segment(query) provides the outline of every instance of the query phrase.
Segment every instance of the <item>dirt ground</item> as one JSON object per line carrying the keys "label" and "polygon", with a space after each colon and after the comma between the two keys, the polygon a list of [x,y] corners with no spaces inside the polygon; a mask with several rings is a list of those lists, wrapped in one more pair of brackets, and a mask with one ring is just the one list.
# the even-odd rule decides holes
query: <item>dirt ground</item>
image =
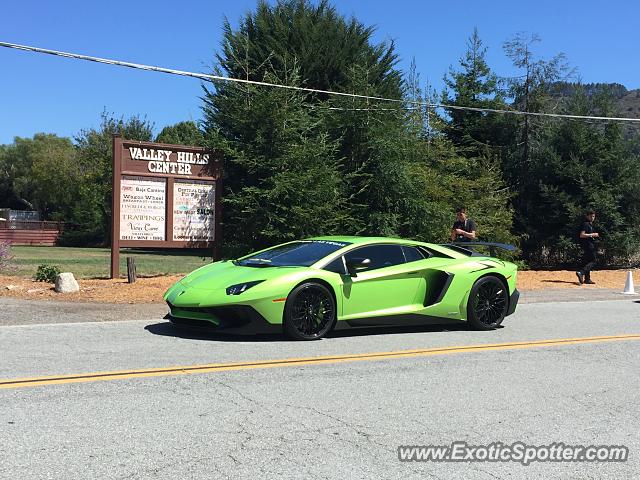
{"label": "dirt ground", "polygon": [[[18,298],[85,302],[127,303],[131,304],[163,302],[162,297],[168,287],[181,278],[181,276],[167,276],[147,278],[139,278],[137,282],[129,285],[125,279],[111,280],[79,279],[80,292],[71,294],[61,294],[54,292],[52,284],[36,282],[28,278],[5,276],[0,276],[0,297],[6,296]],[[595,271],[591,277],[598,284],[580,286],[574,271],[523,271],[518,273],[517,284],[520,291],[565,288],[581,289],[606,288],[623,290],[627,274],[626,270]],[[640,270],[635,269],[633,273],[636,283],[640,277]]]}

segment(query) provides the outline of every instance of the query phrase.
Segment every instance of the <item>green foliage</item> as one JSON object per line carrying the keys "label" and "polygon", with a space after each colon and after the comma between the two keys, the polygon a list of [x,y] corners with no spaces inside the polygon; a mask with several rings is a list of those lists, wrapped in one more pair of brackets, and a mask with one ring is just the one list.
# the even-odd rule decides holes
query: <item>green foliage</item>
{"label": "green foliage", "polygon": [[[398,234],[403,221],[401,204],[405,201],[408,170],[397,147],[402,145],[402,121],[392,117],[380,117],[370,122],[349,102],[329,101],[326,96],[217,83],[215,91],[205,91],[204,124],[208,145],[224,150],[226,160],[224,226],[228,251],[254,249],[279,241],[319,234],[344,233]],[[322,89],[366,90],[369,94],[401,97],[401,74],[392,67],[396,61],[393,45],[375,45],[370,41],[373,31],[354,19],[346,20],[324,1],[315,6],[304,0],[282,1],[273,6],[260,1],[255,13],[246,14],[235,32],[226,21],[222,53],[218,58],[221,71],[230,76]],[[339,108],[344,115],[337,115],[326,107]]]}
{"label": "green foliage", "polygon": [[[410,167],[412,160],[412,144],[415,139],[407,129],[405,112],[401,109],[379,109],[364,100],[337,98],[327,102],[331,108],[326,115],[325,126],[338,143],[340,157],[344,159],[341,168],[346,199],[346,213],[348,221],[342,226],[343,232],[362,235],[373,235],[396,236],[402,233],[404,225],[411,222],[408,217],[414,199],[409,193],[414,190]],[[355,65],[350,68],[350,81],[355,91],[366,91],[373,95],[378,95],[377,86],[369,82],[366,68]]]}
{"label": "green foliage", "polygon": [[54,283],[57,276],[62,272],[58,266],[45,264],[42,264],[38,266],[34,279],[34,280],[40,282]]}
{"label": "green foliage", "polygon": [[[463,110],[450,109],[441,129],[449,141],[436,140],[437,156],[431,160],[434,164],[433,170],[438,172],[443,191],[451,192],[450,196],[439,194],[439,198],[446,199],[449,207],[444,211],[451,212],[451,205],[467,207],[470,215],[477,223],[479,239],[517,244],[517,238],[510,233],[513,212],[509,205],[511,194],[503,179],[501,164],[505,143],[513,132],[508,119],[495,114]],[[452,105],[480,108],[503,109],[507,106],[496,75],[491,70],[485,60],[486,50],[475,28],[467,43],[467,50],[460,60],[458,69],[451,68],[445,80],[448,90],[443,95],[443,101]]]}
{"label": "green foliage", "polygon": [[116,119],[103,111],[100,127],[83,130],[76,138],[77,157],[80,174],[75,176],[77,183],[77,201],[75,202],[68,218],[73,228],[66,229],[61,239],[62,244],[67,245],[108,244],[110,231],[112,192],[112,155],[113,135],[117,134],[128,140],[151,141],[153,125],[146,120],[135,116],[128,119]]}
{"label": "green foliage", "polygon": [[484,158],[472,159],[459,155],[449,141],[441,137],[435,137],[425,153],[425,162],[413,165],[419,188],[416,196],[422,204],[414,225],[419,226],[417,237],[427,241],[437,242],[448,241],[457,206],[466,206],[469,215],[477,224],[478,240],[512,243],[517,244],[517,239],[510,231],[513,213],[508,205],[509,195],[503,182],[499,166],[496,162]]}
{"label": "green foliage", "polygon": [[[520,111],[529,112],[551,112],[554,107],[553,93],[558,82],[565,80],[574,73],[568,63],[564,54],[559,54],[548,60],[537,58],[532,48],[540,39],[538,35],[520,32],[505,42],[503,46],[505,53],[515,66],[522,74],[511,78],[507,80],[509,96],[513,99],[512,107]],[[539,127],[547,124],[548,119],[537,119],[528,115],[524,115],[517,118],[512,118],[509,124],[511,128],[507,148],[509,152],[503,163],[504,171],[510,184],[518,186],[530,178],[528,170],[533,139]],[[514,203],[517,211],[520,207],[519,200],[516,196]]]}
{"label": "green foliage", "polygon": [[630,93],[624,85],[617,83],[590,83],[586,84],[569,82],[558,82],[552,86],[554,91],[561,94],[566,97],[571,97],[577,93],[586,94],[588,97],[600,94],[610,95],[612,98],[617,100]]}
{"label": "green foliage", "polygon": [[[303,94],[219,83],[214,91],[205,90],[204,125],[209,146],[224,150],[226,161],[224,224],[227,251],[256,249],[278,241],[313,235],[334,233],[409,237],[440,242],[448,240],[456,204],[465,203],[488,239],[513,242],[508,192],[503,183],[499,167],[491,156],[464,157],[463,145],[456,146],[436,133],[441,121],[430,122],[425,111],[411,110],[402,105],[372,103],[362,99]],[[225,39],[219,59],[220,74],[289,85],[357,92],[375,96],[421,99],[421,88],[414,68],[406,82],[394,67],[397,59],[393,44],[372,44],[373,29],[354,20],[341,17],[326,1],[315,6],[303,0],[278,2],[275,6],[260,2],[255,13],[246,14],[236,32],[225,22]],[[460,82],[459,102],[466,101],[469,88],[480,88],[476,98],[478,107],[503,101],[497,93],[487,100],[497,80],[484,66],[473,81]],[[474,132],[483,132],[479,141],[488,142],[490,128],[477,115]],[[476,33],[472,41],[477,56],[485,55]],[[485,61],[479,57],[471,68],[477,69]],[[466,118],[459,117],[460,126],[468,123]]]}
{"label": "green foliage", "polygon": [[[312,235],[335,233],[410,237],[440,242],[448,240],[455,206],[465,202],[489,239],[510,241],[511,210],[507,207],[508,194],[495,161],[487,158],[465,158],[454,145],[435,133],[436,124],[430,124],[424,111],[407,110],[403,105],[376,104],[360,99],[293,93],[254,87],[217,84],[215,91],[205,91],[205,128],[209,145],[225,151],[225,239],[229,251],[259,248],[275,242]],[[316,7],[305,1],[285,1],[273,6],[263,3],[241,20],[238,32],[225,23],[225,40],[219,60],[221,74],[291,85],[361,92],[369,95],[403,98],[406,90],[415,100],[422,96],[414,69],[406,83],[394,67],[396,59],[393,45],[374,45],[371,41],[372,30],[353,19],[344,20],[324,1]],[[479,103],[489,89],[485,88],[478,96]]]}
{"label": "green foliage", "polygon": [[[298,92],[275,89],[259,89],[250,86],[218,89],[215,95],[210,93],[205,108],[205,123],[216,126],[209,131],[209,146],[225,151],[226,190],[223,225],[227,253],[268,246],[273,243],[323,233],[337,233],[341,211],[340,178],[336,156],[336,143],[320,130],[320,121],[313,117],[309,109],[303,108],[304,95]],[[265,80],[299,85],[299,76],[295,69],[285,79],[267,75]]]}
{"label": "green foliage", "polygon": [[76,159],[76,152],[73,145],[69,139],[50,134],[38,133],[31,139],[16,137],[13,144],[4,147],[0,152],[0,164],[4,174],[1,184],[14,205],[18,204],[21,208],[39,211],[43,218],[62,219],[68,215],[77,196],[77,185],[70,179],[77,178],[79,171]]}
{"label": "green foliage", "polygon": [[[451,67],[445,81],[448,90],[443,93],[443,102],[450,105],[480,108],[506,109],[506,102],[496,74],[492,72],[485,59],[487,50],[479,36],[477,29],[475,29],[467,42],[467,50],[460,59],[458,69]],[[444,127],[443,131],[456,147],[458,151],[468,157],[490,156],[494,157],[500,154],[500,147],[505,141],[509,132],[504,117],[495,114],[475,111],[451,109],[447,113],[449,118]]]}
{"label": "green foliage", "polygon": [[12,167],[8,157],[8,152],[12,149],[12,145],[0,145],[0,205],[4,208],[10,208],[14,209],[21,208],[21,204],[14,195],[10,172]]}
{"label": "green foliage", "polygon": [[204,143],[204,138],[203,134],[199,129],[196,123],[192,121],[185,121],[163,128],[159,135],[156,137],[155,142],[180,145],[193,146],[202,146]]}
{"label": "green foliage", "polygon": [[[315,5],[307,0],[282,0],[273,5],[260,0],[254,12],[249,12],[240,20],[238,29],[234,31],[226,19],[223,26],[224,36],[221,53],[216,57],[221,68],[231,77],[262,81],[267,74],[275,73],[279,77],[296,65],[304,87],[326,90],[334,89],[343,90],[351,86],[350,73],[351,66],[358,65],[367,69],[370,83],[377,86],[378,91],[382,96],[400,97],[401,73],[393,68],[397,61],[393,43],[387,44],[373,44],[372,39],[374,28],[365,26],[355,18],[345,19],[325,0],[321,0]],[[320,95],[318,100],[326,100],[326,96]]]}
{"label": "green foliage", "polygon": [[[605,254],[605,261],[620,264],[630,263],[640,244],[640,229],[634,220],[640,213],[640,172],[638,155],[631,152],[622,135],[622,128],[617,124],[596,124],[563,121],[546,123],[536,136],[532,144],[531,160],[527,168],[528,178],[519,194],[520,223],[528,235],[525,244],[526,256],[534,263],[556,264],[569,262],[578,257],[577,235],[584,211],[593,207],[597,212],[597,228],[602,234],[600,245]],[[612,98],[606,92],[590,97],[579,89],[567,104],[567,113],[592,116],[595,112],[614,114],[610,108]]]}
{"label": "green foliage", "polygon": [[[595,207],[605,261],[620,264],[637,262],[640,254],[640,136],[637,129],[613,123],[593,123],[450,109],[443,115],[408,102],[441,101],[455,106],[593,115],[621,116],[616,107],[632,111],[630,94],[623,85],[567,83],[572,71],[562,53],[548,60],[535,57],[536,35],[518,34],[504,43],[504,51],[520,74],[510,79],[499,79],[486,62],[487,50],[475,29],[460,60],[445,76],[446,90],[439,95],[421,87],[414,63],[405,77],[396,67],[398,59],[393,42],[374,43],[374,28],[342,15],[327,1],[283,0],[273,3],[262,1],[241,19],[236,30],[225,20],[223,41],[215,72],[226,76],[299,87],[357,93],[400,100],[394,103],[221,82],[204,89],[203,124],[188,121],[165,127],[154,140],[163,143],[206,146],[224,153],[223,233],[225,255],[235,255],[283,241],[320,234],[349,234],[399,236],[435,242],[448,241],[456,206],[464,205],[477,224],[479,239],[518,244],[523,252],[522,264],[553,266],[569,263],[579,255],[576,237],[583,210]],[[103,112],[100,127],[83,130],[74,141],[49,134],[37,134],[31,139],[16,138],[12,145],[0,145],[0,207],[38,209],[44,217],[68,221],[61,243],[65,245],[108,245],[111,216],[112,134],[133,140],[151,141],[153,124],[142,118],[118,119]]]}

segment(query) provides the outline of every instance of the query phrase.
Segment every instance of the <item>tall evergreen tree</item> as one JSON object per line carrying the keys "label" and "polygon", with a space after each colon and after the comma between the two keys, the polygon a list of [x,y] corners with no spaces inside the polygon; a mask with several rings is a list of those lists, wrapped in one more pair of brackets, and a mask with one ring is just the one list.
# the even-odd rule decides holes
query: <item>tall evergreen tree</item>
{"label": "tall evergreen tree", "polygon": [[[434,144],[438,155],[430,159],[431,167],[447,185],[444,190],[451,192],[447,212],[451,212],[451,205],[467,206],[478,224],[480,238],[495,241],[516,241],[510,233],[512,211],[509,205],[510,193],[503,180],[501,168],[501,160],[512,129],[508,118],[494,113],[452,108],[447,110],[446,117],[439,119],[440,128],[446,138],[438,138]],[[444,82],[449,89],[442,94],[443,102],[452,106],[493,109],[506,109],[506,103],[497,77],[491,70],[486,61],[487,48],[483,44],[476,27],[467,42],[467,49],[461,58],[457,69],[451,68]]]}
{"label": "tall evergreen tree", "polygon": [[[508,79],[509,95],[513,99],[512,108],[526,112],[557,112],[561,107],[560,102],[553,102],[554,90],[559,81],[568,77],[573,71],[569,66],[564,54],[559,54],[548,60],[537,58],[531,47],[541,39],[535,34],[518,33],[504,43],[504,51],[515,67],[521,71],[521,75]],[[507,153],[503,159],[503,172],[508,183],[514,190],[513,206],[515,211],[514,222],[515,232],[525,238],[531,238],[530,229],[535,222],[537,211],[535,205],[530,202],[530,194],[538,188],[537,167],[534,163],[534,148],[543,144],[543,138],[549,123],[549,119],[536,119],[529,115],[524,115],[514,119],[514,129],[511,133],[511,141]],[[531,239],[524,244],[527,256],[532,247]]]}
{"label": "tall evergreen tree", "polygon": [[[219,86],[216,94],[209,92],[204,106],[205,124],[209,126],[208,146],[224,151],[225,157],[225,202],[223,228],[227,254],[240,254],[252,249],[262,248],[279,242],[321,234],[337,233],[343,209],[341,205],[343,197],[337,152],[337,143],[324,133],[321,120],[315,117],[310,109],[305,107],[305,94],[296,91],[246,86]],[[285,79],[267,74],[263,80],[275,83],[297,86],[301,80],[295,67]]]}
{"label": "tall evergreen tree", "polygon": [[[398,234],[400,224],[405,221],[399,204],[407,183],[406,169],[394,135],[403,130],[403,117],[386,116],[367,121],[366,102],[343,99],[328,99],[326,95],[270,91],[264,87],[255,88],[216,84],[216,89],[205,93],[205,127],[211,144],[224,148],[227,154],[226,198],[225,221],[228,229],[231,225],[245,225],[243,232],[251,230],[247,246],[258,247],[277,240],[301,235],[324,232]],[[306,0],[279,1],[275,6],[260,1],[255,13],[248,13],[235,32],[226,21],[222,53],[218,57],[220,71],[230,76],[326,90],[350,91],[400,99],[403,93],[401,73],[393,68],[397,60],[393,45],[374,45],[371,41],[372,30],[356,20],[343,18],[324,0],[315,6]],[[273,201],[261,203],[259,218],[252,217],[254,211],[234,200],[250,193],[295,190],[272,183],[281,163],[297,175],[282,175],[277,178],[296,184],[301,199],[316,199],[327,213],[300,223],[291,218],[288,223],[272,217],[282,215],[293,197],[282,197],[280,205]],[[307,158],[300,157],[301,145],[308,149]],[[274,115],[280,115],[283,124],[274,123]],[[304,172],[314,172],[314,179]],[[297,211],[305,211],[299,203]]]}
{"label": "tall evergreen tree", "polygon": [[[410,174],[410,166],[415,154],[412,149],[417,139],[409,128],[406,108],[399,105],[371,102],[363,99],[343,98],[334,98],[329,100],[331,115],[327,125],[332,137],[340,140],[340,155],[344,157],[343,172],[349,203],[349,222],[343,226],[344,231],[356,234],[397,236],[406,230],[406,225],[412,221],[410,204],[416,200],[410,193],[413,189],[413,180]],[[354,91],[374,96],[379,96],[376,86],[367,81],[368,76],[366,67],[355,65],[348,69]]]}
{"label": "tall evergreen tree", "polygon": [[[470,162],[456,154],[451,144],[438,136],[423,114],[401,103],[381,102],[352,97],[322,95],[217,82],[214,89],[205,89],[204,124],[208,145],[224,150],[226,159],[224,224],[227,248],[242,250],[261,247],[279,240],[321,233],[404,236],[446,242],[453,217],[453,206],[461,200],[478,207],[477,213],[487,219],[485,232],[492,238],[507,238],[509,222],[505,194],[498,171],[478,161]],[[289,0],[270,5],[261,1],[254,13],[246,14],[235,31],[227,21],[222,51],[218,57],[218,72],[232,77],[396,99],[402,101],[417,94],[417,79],[406,82],[395,66],[397,59],[393,44],[375,44],[370,40],[373,30],[352,19],[344,19],[324,0],[315,6],[306,0]],[[490,201],[500,202],[506,216],[493,222]],[[450,168],[438,159],[434,142],[453,159]]]}
{"label": "tall evergreen tree", "polygon": [[[504,109],[506,105],[496,74],[492,72],[486,61],[486,50],[476,28],[468,39],[466,53],[459,59],[459,69],[450,68],[449,73],[444,78],[448,90],[443,93],[443,102],[454,106],[495,109]],[[500,147],[505,144],[508,131],[504,127],[504,118],[493,113],[456,109],[451,109],[446,112],[450,120],[445,124],[444,132],[457,148],[468,157],[493,156],[500,151]]]}
{"label": "tall evergreen tree", "polygon": [[[526,233],[526,253],[529,260],[535,263],[557,264],[569,262],[577,255],[576,241],[578,225],[584,211],[588,208],[597,209],[599,229],[603,233],[600,244],[604,249],[608,260],[618,263],[629,261],[640,245],[640,229],[633,220],[640,214],[640,172],[637,155],[631,152],[629,143],[624,140],[621,125],[616,123],[594,124],[581,121],[557,120],[542,124],[532,142],[529,172],[530,179],[519,193],[522,210],[528,214],[522,217]],[[565,112],[577,115],[615,115],[609,93],[605,92],[589,97],[578,87],[566,103]]]}
{"label": "tall evergreen tree", "polygon": [[[541,40],[537,34],[518,33],[503,43],[504,51],[515,67],[521,70],[521,75],[508,79],[509,93],[513,101],[512,105],[515,109],[526,112],[533,112],[550,111],[553,106],[551,94],[558,82],[567,78],[575,72],[570,67],[564,54],[558,54],[549,60],[537,58],[532,50],[533,45]],[[528,164],[531,151],[531,139],[535,132],[535,128],[538,123],[528,115],[524,115],[520,120],[518,146],[512,158],[512,170],[518,170],[526,176],[526,168]]]}
{"label": "tall evergreen tree", "polygon": [[[279,0],[273,5],[260,0],[254,12],[248,12],[240,22],[238,29],[234,30],[228,20],[224,22],[222,51],[217,56],[219,67],[231,77],[261,81],[267,73],[280,75],[291,70],[294,64],[298,68],[302,86],[316,89],[349,91],[352,86],[349,72],[352,65],[359,65],[366,69],[369,81],[381,95],[398,98],[400,94],[401,74],[393,68],[397,61],[393,43],[387,44],[374,44],[372,40],[374,28],[366,26],[354,18],[346,19],[326,0],[321,0],[315,5],[307,0]],[[319,99],[323,100],[327,97],[320,94]]]}

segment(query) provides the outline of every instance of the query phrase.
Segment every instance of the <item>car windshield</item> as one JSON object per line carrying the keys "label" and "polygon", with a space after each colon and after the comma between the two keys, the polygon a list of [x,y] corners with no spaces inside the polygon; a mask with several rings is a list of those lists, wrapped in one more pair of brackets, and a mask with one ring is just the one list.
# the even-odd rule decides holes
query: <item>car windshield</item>
{"label": "car windshield", "polygon": [[348,245],[350,243],[327,240],[310,240],[293,242],[285,245],[277,246],[267,250],[236,261],[236,265],[255,267],[280,267],[303,266],[310,266],[335,251]]}

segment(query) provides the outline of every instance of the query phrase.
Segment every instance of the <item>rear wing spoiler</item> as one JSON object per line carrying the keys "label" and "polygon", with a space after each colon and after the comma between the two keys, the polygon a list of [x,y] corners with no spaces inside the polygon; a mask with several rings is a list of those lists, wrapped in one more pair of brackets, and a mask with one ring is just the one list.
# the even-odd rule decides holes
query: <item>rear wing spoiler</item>
{"label": "rear wing spoiler", "polygon": [[495,257],[497,249],[512,252],[517,250],[516,246],[509,244],[489,242],[453,242],[455,243],[441,244],[441,246],[452,249],[461,253],[471,256],[480,256],[480,254],[469,247],[480,246],[488,248],[490,256]]}

